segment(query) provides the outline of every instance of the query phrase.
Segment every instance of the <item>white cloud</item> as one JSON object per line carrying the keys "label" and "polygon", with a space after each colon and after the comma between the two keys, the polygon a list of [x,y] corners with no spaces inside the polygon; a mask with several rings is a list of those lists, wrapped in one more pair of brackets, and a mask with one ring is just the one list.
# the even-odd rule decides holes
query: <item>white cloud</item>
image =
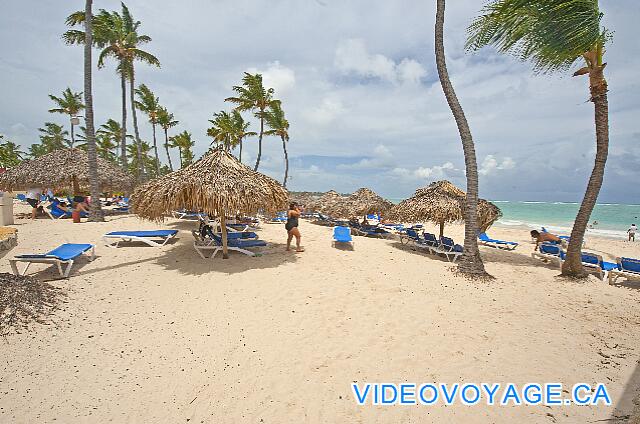
{"label": "white cloud", "polygon": [[349,39],[340,43],[337,48],[335,54],[334,64],[336,68],[346,74],[354,74],[364,77],[377,78],[394,83],[418,83],[422,77],[426,76],[426,71],[421,64],[412,59],[405,58],[398,64],[382,54],[372,54],[368,52],[365,43],[362,39]]}
{"label": "white cloud", "polygon": [[447,162],[441,165],[436,165],[432,167],[419,167],[413,170],[401,167],[394,168],[391,172],[394,175],[405,179],[416,180],[436,180],[457,173],[458,169],[457,170],[452,162]]}
{"label": "white cloud", "polygon": [[513,169],[517,163],[513,159],[509,157],[505,157],[501,162],[492,155],[487,155],[484,159],[480,167],[479,172],[482,175],[489,175],[493,173],[498,170],[502,170]]}
{"label": "white cloud", "polygon": [[278,97],[285,93],[295,86],[296,82],[295,72],[291,69],[283,65],[278,61],[274,61],[267,65],[266,69],[250,68],[246,72],[253,73],[261,73],[263,77],[263,83],[266,88],[274,88]]}
{"label": "white cloud", "polygon": [[311,108],[302,113],[307,121],[313,124],[323,126],[329,124],[346,111],[345,108],[341,100],[336,98],[324,98],[320,104],[316,107]]}

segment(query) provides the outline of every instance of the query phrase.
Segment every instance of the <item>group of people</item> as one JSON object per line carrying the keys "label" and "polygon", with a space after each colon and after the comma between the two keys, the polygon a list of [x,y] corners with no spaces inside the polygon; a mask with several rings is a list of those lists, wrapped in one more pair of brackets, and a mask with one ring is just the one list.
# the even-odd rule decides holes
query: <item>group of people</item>
{"label": "group of people", "polygon": [[42,204],[43,193],[45,193],[46,201],[51,202],[57,202],[57,206],[62,209],[71,212],[77,211],[78,212],[89,212],[88,198],[80,195],[77,195],[73,197],[71,204],[63,201],[58,201],[55,199],[53,191],[50,189],[44,189],[33,187],[28,189],[25,197],[27,202],[32,208],[31,218],[36,219],[38,212],[42,210],[44,206]]}

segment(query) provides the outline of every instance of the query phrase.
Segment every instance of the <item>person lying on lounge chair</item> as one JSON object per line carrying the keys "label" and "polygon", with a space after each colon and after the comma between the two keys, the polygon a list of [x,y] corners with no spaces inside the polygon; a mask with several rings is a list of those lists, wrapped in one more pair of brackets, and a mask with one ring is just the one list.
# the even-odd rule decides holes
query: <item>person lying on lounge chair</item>
{"label": "person lying on lounge chair", "polygon": [[544,242],[548,242],[558,244],[562,244],[562,240],[558,236],[548,232],[540,232],[536,230],[532,230],[530,233],[532,238],[536,239],[536,243],[534,251],[538,250],[539,245]]}

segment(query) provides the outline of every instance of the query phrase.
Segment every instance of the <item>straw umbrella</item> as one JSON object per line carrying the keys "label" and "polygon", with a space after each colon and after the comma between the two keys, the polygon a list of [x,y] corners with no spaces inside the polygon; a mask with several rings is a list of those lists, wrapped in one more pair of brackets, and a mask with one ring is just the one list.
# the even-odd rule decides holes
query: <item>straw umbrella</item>
{"label": "straw umbrella", "polygon": [[354,216],[360,216],[375,213],[386,214],[394,205],[389,201],[383,198],[368,188],[360,188],[337,205],[343,215]]}
{"label": "straw umbrella", "polygon": [[[32,187],[49,187],[54,188],[71,187],[74,194],[79,194],[80,188],[89,189],[89,175],[88,154],[83,150],[75,148],[57,150],[31,160],[24,161],[18,165],[9,169],[0,176],[0,189],[10,191]],[[131,189],[134,184],[133,178],[115,165],[102,158],[97,157],[99,183],[102,189]]]}
{"label": "straw umbrella", "polygon": [[341,205],[345,200],[347,196],[340,194],[333,190],[330,190],[322,195],[321,197],[314,202],[311,203],[308,207],[318,212],[324,213],[330,215],[335,215],[340,213],[341,209]]}
{"label": "straw umbrella", "polygon": [[[464,220],[465,192],[445,180],[432,183],[427,187],[416,190],[414,196],[401,202],[391,210],[391,218],[409,222],[431,221],[440,225],[440,237],[443,236],[445,224]],[[479,199],[478,206],[478,227],[483,232],[502,216],[500,209],[495,205],[483,199]]]}
{"label": "straw umbrella", "polygon": [[196,162],[177,171],[151,181],[137,188],[131,196],[131,205],[133,212],[146,219],[160,221],[171,211],[181,208],[197,210],[220,217],[221,221],[223,249],[223,258],[228,258],[226,223],[226,216],[238,214],[253,214],[259,211],[274,212],[285,207],[289,194],[276,180],[253,170],[241,163],[229,153],[221,149],[213,149]]}

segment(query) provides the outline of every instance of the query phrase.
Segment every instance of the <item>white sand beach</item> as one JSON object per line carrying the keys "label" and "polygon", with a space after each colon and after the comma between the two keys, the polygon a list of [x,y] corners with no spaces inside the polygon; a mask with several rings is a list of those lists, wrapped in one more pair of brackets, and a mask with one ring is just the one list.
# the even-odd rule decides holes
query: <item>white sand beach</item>
{"label": "white sand beach", "polygon": [[[587,423],[630,414],[640,381],[632,381],[640,348],[640,283],[611,286],[595,277],[579,282],[557,279],[558,269],[529,257],[533,248],[526,231],[493,227],[490,235],[523,243],[513,253],[485,247],[480,249],[493,282],[470,282],[454,274],[448,261],[411,250],[396,241],[356,237],[355,250],[331,247],[331,229],[302,221],[304,253],[284,252],[285,231],[282,225],[263,224],[258,235],[270,245],[256,258],[231,253],[230,259],[201,260],[193,249],[192,222],[169,219],[158,225],[127,215],[109,217],[107,222],[74,224],[69,220],[17,219],[19,243],[0,263],[0,272],[11,272],[7,258],[15,254],[48,250],[63,242],[96,242],[96,261],[79,260],[68,280],[60,280],[54,268],[34,264],[29,272],[67,290],[67,301],[46,326],[40,325],[3,339],[0,370],[0,423],[178,423],[382,423],[399,422],[432,423]],[[351,382],[438,383],[486,382],[517,383],[558,381],[569,387],[578,382],[606,384],[614,404],[621,407],[555,406],[392,406],[357,406],[351,388]],[[115,249],[104,247],[98,239],[107,231],[159,228],[180,229],[177,240],[159,249],[135,244]],[[586,246],[610,259],[616,255],[640,257],[640,244],[592,238]],[[462,226],[448,226],[445,233],[461,241]]]}

